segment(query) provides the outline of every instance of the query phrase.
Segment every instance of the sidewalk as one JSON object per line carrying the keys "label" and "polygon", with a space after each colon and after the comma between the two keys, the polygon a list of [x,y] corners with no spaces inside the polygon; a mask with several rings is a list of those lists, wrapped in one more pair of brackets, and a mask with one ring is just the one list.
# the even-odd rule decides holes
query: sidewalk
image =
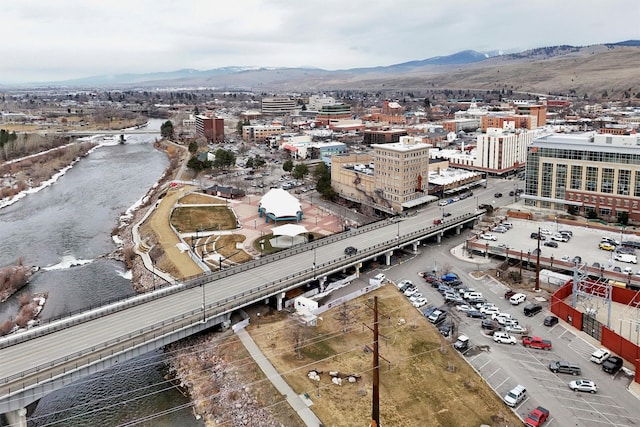
{"label": "sidewalk", "polygon": [[245,347],[267,377],[281,394],[284,396],[289,404],[307,426],[312,427],[318,427],[322,425],[320,421],[307,405],[301,396],[297,395],[291,387],[287,384],[262,352],[258,347],[247,331],[243,328],[235,332]]}

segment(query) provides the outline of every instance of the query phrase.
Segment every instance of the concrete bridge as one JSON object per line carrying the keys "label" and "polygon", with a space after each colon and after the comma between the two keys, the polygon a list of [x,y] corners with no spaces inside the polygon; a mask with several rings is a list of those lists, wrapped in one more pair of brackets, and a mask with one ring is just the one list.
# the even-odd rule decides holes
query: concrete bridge
{"label": "concrete bridge", "polygon": [[[464,227],[472,227],[484,211],[476,210],[472,213],[446,218],[442,224],[433,225],[433,214],[420,214],[395,220],[385,220],[288,249],[229,269],[194,277],[182,283],[175,283],[149,293],[116,301],[95,309],[69,315],[23,332],[0,338],[0,413],[4,413],[11,425],[26,426],[26,407],[51,391],[61,388],[83,377],[215,326],[229,327],[231,313],[256,302],[267,301],[282,309],[285,292],[330,274],[355,266],[357,275],[364,261],[381,258],[389,266],[394,249],[409,247],[414,253],[427,238],[439,241],[445,232],[460,233]],[[355,255],[344,255],[347,245],[359,249]]]}

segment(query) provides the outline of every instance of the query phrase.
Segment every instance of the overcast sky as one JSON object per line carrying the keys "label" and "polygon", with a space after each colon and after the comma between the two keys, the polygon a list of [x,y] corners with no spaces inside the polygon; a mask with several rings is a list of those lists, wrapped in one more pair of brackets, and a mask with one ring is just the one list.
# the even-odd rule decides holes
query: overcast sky
{"label": "overcast sky", "polygon": [[386,65],[447,55],[469,49],[482,52],[498,50],[509,51],[563,44],[582,46],[640,38],[639,28],[635,21],[640,14],[640,0],[538,0],[534,1],[474,0],[238,0],[126,0],[4,0],[2,4],[0,35],[0,84],[51,81],[102,75],[170,71],[186,68],[204,70],[227,66],[293,67],[310,66],[331,70]]}

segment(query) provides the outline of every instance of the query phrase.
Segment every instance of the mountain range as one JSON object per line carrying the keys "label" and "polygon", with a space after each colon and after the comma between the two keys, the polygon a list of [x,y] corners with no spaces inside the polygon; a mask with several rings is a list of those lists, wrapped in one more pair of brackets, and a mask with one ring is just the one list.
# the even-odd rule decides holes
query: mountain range
{"label": "mountain range", "polygon": [[36,86],[134,88],[166,87],[187,88],[207,87],[222,90],[241,90],[261,92],[273,92],[327,90],[406,90],[444,89],[509,90],[534,93],[587,95],[606,90],[608,95],[618,94],[628,97],[640,97],[640,39],[621,42],[586,46],[563,45],[538,48],[515,53],[503,54],[496,52],[484,53],[468,50],[452,54],[386,66],[331,71],[315,68],[225,67],[202,71],[191,69],[141,74],[122,74],[46,83]]}

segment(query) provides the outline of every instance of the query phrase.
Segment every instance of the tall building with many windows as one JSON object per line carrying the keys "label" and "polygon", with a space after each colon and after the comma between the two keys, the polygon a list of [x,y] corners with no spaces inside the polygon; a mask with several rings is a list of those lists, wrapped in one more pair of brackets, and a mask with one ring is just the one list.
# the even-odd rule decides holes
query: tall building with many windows
{"label": "tall building with many windows", "polygon": [[585,215],[594,214],[603,219],[610,221],[616,221],[627,215],[631,223],[640,223],[640,134],[621,135],[599,134],[591,132],[571,135],[554,134],[536,138],[529,147],[527,159],[525,192],[522,196],[528,205],[557,210],[572,210]]}
{"label": "tall building with many windows", "polygon": [[224,142],[224,119],[220,118],[212,117],[205,115],[197,115],[195,118],[196,136],[206,138],[207,142]]}
{"label": "tall building with many windows", "polygon": [[290,114],[299,109],[298,105],[297,100],[289,97],[272,97],[268,98],[263,98],[261,104],[261,110],[262,114],[271,115],[285,115]]}

